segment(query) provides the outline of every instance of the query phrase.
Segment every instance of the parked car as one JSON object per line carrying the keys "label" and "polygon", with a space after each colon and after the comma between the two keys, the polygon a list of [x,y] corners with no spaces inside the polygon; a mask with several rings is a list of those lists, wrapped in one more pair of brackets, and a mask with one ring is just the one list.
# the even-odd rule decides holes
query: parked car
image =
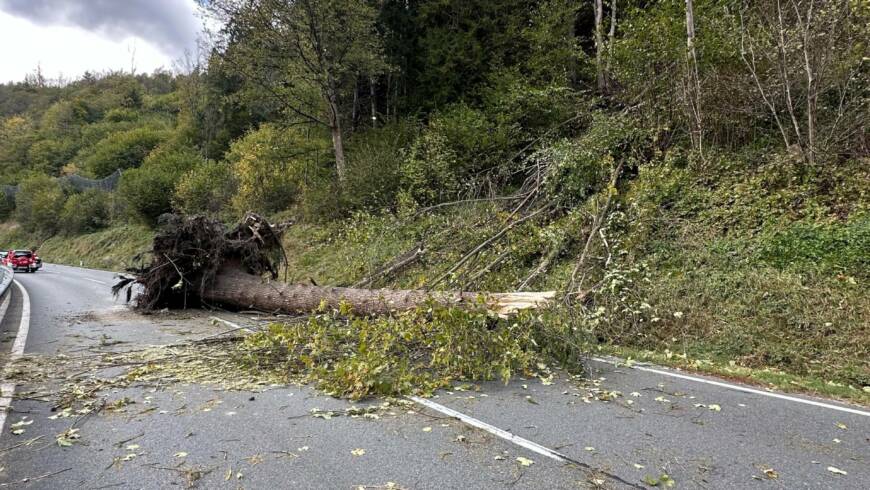
{"label": "parked car", "polygon": [[25,272],[34,272],[41,267],[41,261],[35,253],[29,250],[10,250],[3,260],[3,264],[8,266],[15,270],[22,270]]}
{"label": "parked car", "polygon": [[5,265],[5,260],[8,254],[8,251],[0,251],[0,264]]}

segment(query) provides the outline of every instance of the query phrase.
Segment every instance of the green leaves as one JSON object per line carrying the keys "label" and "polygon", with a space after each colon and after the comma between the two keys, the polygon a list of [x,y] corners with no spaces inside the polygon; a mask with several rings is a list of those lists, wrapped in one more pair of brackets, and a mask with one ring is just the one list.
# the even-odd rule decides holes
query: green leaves
{"label": "green leaves", "polygon": [[[533,372],[547,361],[534,335],[541,327],[539,318],[531,315],[509,320],[500,319],[484,310],[466,310],[426,304],[414,311],[375,318],[358,317],[347,311],[324,312],[303,323],[271,325],[267,330],[253,335],[246,340],[245,346],[256,356],[270,355],[273,361],[286,363],[290,370],[305,375],[327,393],[353,399],[374,395],[388,395],[412,393],[427,394],[438,388],[450,386],[454,380],[489,380],[499,378],[506,381],[517,372]],[[314,417],[329,418],[332,413],[316,411]],[[528,403],[538,403],[529,396]]]}

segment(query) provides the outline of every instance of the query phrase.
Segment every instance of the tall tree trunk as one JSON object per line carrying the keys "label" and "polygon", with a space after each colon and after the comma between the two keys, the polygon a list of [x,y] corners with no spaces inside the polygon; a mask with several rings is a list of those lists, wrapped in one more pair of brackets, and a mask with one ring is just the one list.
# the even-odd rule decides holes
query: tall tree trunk
{"label": "tall tree trunk", "polygon": [[340,122],[336,121],[330,126],[336,164],[336,171],[339,183],[343,186],[346,181],[346,164],[343,145],[343,137]]}
{"label": "tall tree trunk", "polygon": [[359,99],[359,82],[358,76],[354,83],[353,98],[351,124],[352,131],[355,132],[357,128]]}
{"label": "tall tree trunk", "polygon": [[370,97],[372,128],[377,127],[377,112],[376,85],[376,81],[375,77],[370,77]]}
{"label": "tall tree trunk", "polygon": [[606,82],[607,90],[611,91],[611,65],[613,57],[613,49],[615,38],[617,19],[617,0],[611,0],[611,20],[609,28],[607,48],[608,49],[606,67]]}
{"label": "tall tree trunk", "polygon": [[[807,16],[805,21],[801,21],[801,25],[803,33],[802,46],[804,58],[804,65],[807,81],[807,147],[805,152],[807,162],[811,165],[815,164],[816,141],[816,127],[815,121],[817,109],[817,98],[816,81],[812,64],[810,58],[810,33],[813,13],[814,1],[811,0],[808,7]],[[797,12],[797,5],[795,9]]]}
{"label": "tall tree trunk", "polygon": [[690,117],[692,121],[692,140],[693,144],[700,154],[703,155],[703,142],[702,135],[703,131],[700,104],[701,93],[696,50],[695,43],[695,26],[692,0],[686,0],[685,4],[687,37],[687,103],[690,113]]}
{"label": "tall tree trunk", "polygon": [[596,57],[597,79],[597,87],[600,92],[604,92],[606,88],[603,59],[603,17],[603,0],[595,0],[594,8],[595,22],[595,37]]}
{"label": "tall tree trunk", "polygon": [[329,105],[329,123],[333,145],[337,176],[340,185],[343,186],[346,180],[346,164],[343,144],[343,140],[341,120],[341,114],[338,102],[338,98],[335,91],[329,96],[327,101]]}
{"label": "tall tree trunk", "polygon": [[[573,9],[570,10],[571,15],[570,20],[569,35],[569,39],[573,48],[576,37],[576,11]],[[577,70],[577,61],[572,59],[569,66],[569,79],[572,86],[576,86],[578,81]]]}
{"label": "tall tree trunk", "polygon": [[[366,315],[380,315],[398,311],[411,310],[431,300],[444,305],[461,306],[475,306],[482,293],[468,292],[429,292],[420,290],[360,289],[337,287],[324,287],[309,285],[294,285],[277,282],[266,282],[260,277],[246,273],[236,266],[228,264],[216,275],[212,284],[204,289],[202,295],[204,300],[246,308],[252,308],[267,311],[294,313],[315,311],[325,303],[330,309],[338,309],[342,303],[350,303],[355,313]],[[499,314],[509,314],[521,309],[543,306],[554,298],[555,292],[532,292],[528,293],[493,293],[485,295],[488,307]]]}

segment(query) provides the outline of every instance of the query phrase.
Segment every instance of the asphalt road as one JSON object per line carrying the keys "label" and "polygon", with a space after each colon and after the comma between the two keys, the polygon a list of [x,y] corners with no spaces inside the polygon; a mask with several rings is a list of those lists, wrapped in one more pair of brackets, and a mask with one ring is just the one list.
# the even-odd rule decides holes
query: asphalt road
{"label": "asphalt road", "polygon": [[[70,427],[70,419],[52,419],[51,403],[13,397],[0,438],[0,488],[171,488],[192,485],[202,488],[457,488],[627,488],[674,483],[674,488],[870,488],[870,413],[863,408],[809,398],[785,399],[753,392],[710,378],[671,376],[672,371],[654,372],[590,360],[588,381],[557,374],[553,379],[518,379],[508,385],[493,383],[443,392],[423,405],[397,406],[378,412],[379,418],[338,416],[328,419],[311,417],[311,409],[342,411],[351,403],[326,397],[305,386],[270,386],[259,392],[231,391],[208,385],[179,384],[116,389],[105,395],[112,401],[126,397],[136,402],[119,413],[102,412],[77,423],[82,438],[70,447],[57,446],[55,436]],[[30,317],[25,353],[74,356],[205,337],[227,329],[201,312],[170,313],[145,317],[133,313],[109,295],[112,273],[49,265],[42,272],[15,276],[29,297]],[[0,356],[7,355],[23,324],[24,296],[15,285],[0,330]],[[20,435],[11,434],[10,426],[26,417],[34,422]],[[242,315],[219,315],[238,324],[251,320]],[[22,386],[17,391],[23,394],[33,387]]]}

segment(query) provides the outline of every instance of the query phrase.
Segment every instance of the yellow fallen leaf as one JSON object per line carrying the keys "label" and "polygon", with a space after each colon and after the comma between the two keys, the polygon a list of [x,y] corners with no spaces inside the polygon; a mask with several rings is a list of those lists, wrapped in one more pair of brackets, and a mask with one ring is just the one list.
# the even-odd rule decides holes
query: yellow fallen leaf
{"label": "yellow fallen leaf", "polygon": [[827,470],[832,473],[842,475],[847,475],[848,473],[847,472],[832,466],[828,466],[830,467],[827,467]]}
{"label": "yellow fallen leaf", "polygon": [[530,466],[535,463],[531,460],[523,457],[517,457],[516,460],[521,466],[525,466],[526,467]]}
{"label": "yellow fallen leaf", "polygon": [[135,451],[135,450],[140,448],[141,447],[137,444],[126,445],[126,449],[130,451]]}
{"label": "yellow fallen leaf", "polygon": [[179,458],[185,458],[188,454],[189,453],[183,452],[176,452],[174,455],[174,457]]}
{"label": "yellow fallen leaf", "polygon": [[365,450],[361,448],[357,448],[352,450],[351,453],[354,456],[361,456],[365,454]]}
{"label": "yellow fallen leaf", "polygon": [[431,432],[432,430],[432,428],[430,427],[425,427],[421,430],[424,432]]}
{"label": "yellow fallen leaf", "polygon": [[843,430],[847,430],[848,428],[845,424],[841,422],[837,422],[836,425],[839,429]]}

